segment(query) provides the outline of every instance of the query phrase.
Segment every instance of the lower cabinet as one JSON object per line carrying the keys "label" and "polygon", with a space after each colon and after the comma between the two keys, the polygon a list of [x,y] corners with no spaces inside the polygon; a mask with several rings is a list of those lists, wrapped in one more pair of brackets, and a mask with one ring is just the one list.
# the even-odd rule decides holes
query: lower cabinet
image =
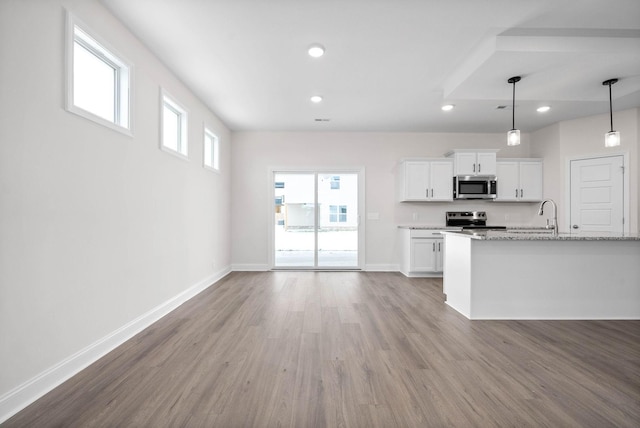
{"label": "lower cabinet", "polygon": [[443,265],[444,241],[439,229],[400,229],[400,238],[401,252],[400,269],[403,274],[410,277],[424,276],[425,277],[442,276]]}

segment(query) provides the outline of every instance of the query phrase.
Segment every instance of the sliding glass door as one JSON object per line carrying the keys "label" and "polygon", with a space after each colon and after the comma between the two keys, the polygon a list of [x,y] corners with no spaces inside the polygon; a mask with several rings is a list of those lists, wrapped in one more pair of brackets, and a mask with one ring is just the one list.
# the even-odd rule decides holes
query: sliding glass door
{"label": "sliding glass door", "polygon": [[360,192],[361,180],[359,171],[349,172],[318,171],[296,172],[278,171],[273,173],[274,204],[273,235],[273,268],[282,268],[331,269],[331,268],[354,269],[360,268]]}

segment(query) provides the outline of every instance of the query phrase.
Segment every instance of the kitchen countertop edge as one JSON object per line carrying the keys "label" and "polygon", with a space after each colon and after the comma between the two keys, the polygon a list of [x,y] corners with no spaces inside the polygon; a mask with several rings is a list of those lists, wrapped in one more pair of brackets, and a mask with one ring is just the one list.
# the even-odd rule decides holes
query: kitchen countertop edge
{"label": "kitchen countertop edge", "polygon": [[[472,239],[488,241],[560,241],[640,241],[640,234],[617,234],[595,233],[587,234],[583,233],[579,234],[563,233],[556,235],[549,232],[533,233],[510,233],[506,231],[497,231],[493,230],[483,231],[460,231],[451,230],[442,232],[445,234],[454,234]],[[517,228],[511,228],[512,230]]]}

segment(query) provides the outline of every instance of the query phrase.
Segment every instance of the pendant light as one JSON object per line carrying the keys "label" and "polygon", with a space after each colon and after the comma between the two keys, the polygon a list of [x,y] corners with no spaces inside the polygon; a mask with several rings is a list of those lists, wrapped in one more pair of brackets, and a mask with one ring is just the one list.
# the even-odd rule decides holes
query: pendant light
{"label": "pendant light", "polygon": [[508,83],[513,85],[513,96],[512,119],[512,128],[507,134],[507,142],[508,146],[515,146],[520,144],[520,130],[515,129],[515,84],[521,80],[521,76],[515,76],[508,79]]}
{"label": "pendant light", "polygon": [[613,124],[612,101],[611,86],[619,80],[615,78],[613,79],[606,80],[601,84],[610,86],[609,87],[610,114],[611,130],[605,134],[605,147],[614,147],[620,145],[620,133],[613,130]]}

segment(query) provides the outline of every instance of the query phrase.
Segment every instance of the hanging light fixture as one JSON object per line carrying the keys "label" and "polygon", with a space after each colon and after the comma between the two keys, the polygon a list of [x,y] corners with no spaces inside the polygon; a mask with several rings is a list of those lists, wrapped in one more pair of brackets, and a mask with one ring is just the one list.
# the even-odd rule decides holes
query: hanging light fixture
{"label": "hanging light fixture", "polygon": [[611,130],[605,134],[605,147],[612,147],[620,145],[620,133],[613,130],[613,124],[612,101],[612,97],[611,86],[619,80],[615,78],[613,79],[606,80],[601,84],[610,86],[609,87],[610,114]]}
{"label": "hanging light fixture", "polygon": [[513,84],[513,96],[512,119],[512,128],[507,134],[507,142],[508,146],[515,146],[520,144],[520,130],[515,129],[515,84],[521,80],[521,76],[515,76],[508,79],[508,83]]}

